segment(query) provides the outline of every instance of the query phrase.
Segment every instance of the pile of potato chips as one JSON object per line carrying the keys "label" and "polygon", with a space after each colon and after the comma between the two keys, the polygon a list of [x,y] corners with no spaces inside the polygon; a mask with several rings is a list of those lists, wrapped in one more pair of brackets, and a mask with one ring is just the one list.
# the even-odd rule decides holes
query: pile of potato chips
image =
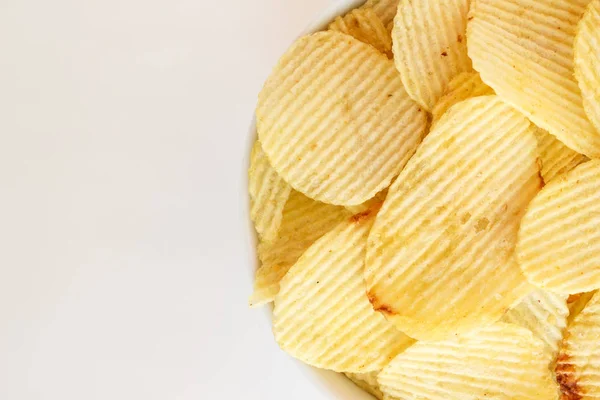
{"label": "pile of potato chips", "polygon": [[249,305],[253,307],[274,302],[273,332],[280,347],[294,357],[316,367],[340,372],[378,399],[474,400],[479,399],[600,399],[600,294],[596,294],[600,286],[600,0],[368,0],[363,6],[335,19],[326,30],[299,38],[278,62],[260,93],[256,112],[258,139],[252,151],[249,179],[251,216],[259,236],[258,255],[261,263]]}

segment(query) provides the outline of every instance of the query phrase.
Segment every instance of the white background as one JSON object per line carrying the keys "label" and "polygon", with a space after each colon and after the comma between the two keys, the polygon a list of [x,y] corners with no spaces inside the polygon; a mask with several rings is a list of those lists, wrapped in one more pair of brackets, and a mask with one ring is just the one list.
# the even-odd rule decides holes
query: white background
{"label": "white background", "polygon": [[36,0],[1,0],[0,13],[0,399],[81,399],[332,399],[274,345],[266,312],[246,309],[251,287],[247,232],[243,205],[246,199],[242,183],[255,98],[272,65],[297,34],[330,2],[326,0]]}

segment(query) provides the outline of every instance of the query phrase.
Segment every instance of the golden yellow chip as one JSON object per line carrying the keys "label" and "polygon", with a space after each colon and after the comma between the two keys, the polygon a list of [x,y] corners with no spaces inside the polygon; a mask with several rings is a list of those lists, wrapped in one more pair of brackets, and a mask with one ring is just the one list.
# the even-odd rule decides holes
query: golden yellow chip
{"label": "golden yellow chip", "polygon": [[598,131],[600,131],[600,92],[598,89],[600,86],[600,49],[598,45],[600,42],[600,0],[592,0],[578,26],[574,47],[575,75],[582,93],[584,108],[589,119]]}
{"label": "golden yellow chip", "polygon": [[360,41],[371,45],[390,58],[392,58],[392,40],[389,32],[377,15],[371,8],[363,8],[354,10],[344,16],[337,17],[329,26],[330,30],[340,32],[352,36]]}
{"label": "golden yellow chip", "polygon": [[573,295],[569,295],[567,302],[570,311],[568,319],[568,324],[571,324],[575,317],[584,309],[587,304],[595,294],[598,291],[594,291],[590,292],[581,293]]}
{"label": "golden yellow chip", "polygon": [[545,343],[549,354],[548,362],[554,361],[567,324],[567,319],[569,315],[569,309],[567,305],[567,296],[555,294],[538,289],[536,289],[516,306],[510,309],[503,318],[503,321],[524,327],[531,331],[534,335]]}
{"label": "golden yellow chip", "polygon": [[392,27],[394,18],[397,12],[399,0],[367,0],[363,8],[372,8],[384,24],[390,32]]}
{"label": "golden yellow chip", "polygon": [[556,400],[558,396],[558,389],[552,378],[552,374],[548,367],[548,362],[544,344],[527,330],[519,326],[503,323],[495,323],[463,337],[459,337],[437,342],[418,342],[394,359],[378,376],[378,381],[383,392],[401,399],[462,400],[501,399],[508,400]]}
{"label": "golden yellow chip", "polygon": [[401,0],[399,6],[392,33],[394,58],[404,84],[409,96],[430,112],[448,87],[449,82],[458,74],[472,69],[471,61],[467,54],[466,32],[467,18],[470,0]]}
{"label": "golden yellow chip", "polygon": [[375,209],[362,214],[358,214],[339,224],[335,229],[318,240],[304,253],[280,283],[281,289],[275,300],[273,330],[277,341],[281,348],[293,356],[311,365],[340,372],[362,373],[379,370],[414,341],[398,331],[380,314],[373,310],[365,293],[363,275],[366,240],[374,218]]}
{"label": "golden yellow chip", "polygon": [[581,92],[574,76],[573,47],[576,26],[590,0],[478,0],[472,3],[467,35],[469,55],[472,59],[474,68],[480,73],[483,81],[495,90],[501,98],[522,112],[538,126],[552,134],[573,150],[591,157],[600,157],[600,135],[589,121],[584,111]]}
{"label": "golden yellow chip", "polygon": [[343,208],[322,203],[310,199],[296,191],[292,191],[284,208],[281,229],[276,240],[272,242],[260,242],[258,248],[258,254],[262,265],[256,273],[253,293],[249,301],[251,307],[256,307],[271,302],[279,291],[279,283],[288,270],[298,259],[307,248],[323,235],[331,230],[343,220],[350,217],[351,213]]}
{"label": "golden yellow chip", "polygon": [[347,206],[346,209],[354,214],[360,213],[368,210],[374,206],[383,203],[388,193],[388,189],[386,188],[371,199],[366,201],[366,202],[356,206]]}
{"label": "golden yellow chip", "polygon": [[578,165],[588,160],[587,157],[572,150],[566,146],[552,135],[545,131],[536,127],[535,131],[538,142],[538,147],[540,155],[542,177],[546,184],[556,177],[570,171]]}
{"label": "golden yellow chip", "polygon": [[257,140],[252,149],[249,173],[249,191],[251,202],[250,216],[262,241],[271,241],[275,239],[279,230],[281,223],[283,214],[283,210],[292,189],[275,171],[271,166],[266,155],[262,150],[260,144]]}
{"label": "golden yellow chip", "polygon": [[471,72],[464,72],[458,75],[450,81],[444,94],[436,103],[432,110],[433,121],[431,122],[433,127],[442,116],[449,108],[458,103],[469,98],[487,95],[493,95],[494,91],[482,81],[478,73],[473,71]]}
{"label": "golden yellow chip", "polygon": [[568,327],[558,358],[556,368],[556,377],[562,393],[561,400],[587,400],[600,399],[600,294],[595,294],[586,306]]}
{"label": "golden yellow chip", "polygon": [[389,185],[391,181],[402,169],[424,136],[427,122],[427,116],[407,94],[392,61],[371,46],[338,32],[327,31],[300,38],[280,60],[260,93],[257,111],[257,127],[261,144],[273,167],[293,188],[314,199],[327,203],[346,206],[358,205],[371,198]]}
{"label": "golden yellow chip", "polygon": [[464,101],[451,108],[431,131],[391,188],[369,236],[365,274],[369,296],[375,309],[380,311],[402,331],[419,340],[437,340],[452,334],[459,334],[498,320],[507,310],[532,290],[514,259],[514,249],[519,223],[527,205],[540,189],[541,181],[537,164],[537,146],[530,122],[496,96],[483,96]]}
{"label": "golden yellow chip", "polygon": [[516,252],[519,264],[530,282],[543,289],[558,293],[571,294],[591,291],[600,287],[600,161],[593,160],[584,163],[567,173],[556,178],[547,185],[531,203],[521,224]]}
{"label": "golden yellow chip", "polygon": [[383,399],[383,394],[379,388],[377,380],[377,376],[380,371],[375,371],[367,373],[360,374],[352,373],[345,373],[346,376],[356,385],[378,399],[381,400]]}

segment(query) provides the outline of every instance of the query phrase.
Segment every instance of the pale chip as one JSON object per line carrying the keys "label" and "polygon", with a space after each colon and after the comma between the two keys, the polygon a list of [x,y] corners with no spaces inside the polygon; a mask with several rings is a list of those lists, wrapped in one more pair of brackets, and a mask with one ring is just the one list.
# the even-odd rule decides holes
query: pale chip
{"label": "pale chip", "polygon": [[598,131],[600,131],[600,92],[598,89],[600,86],[600,49],[599,45],[600,41],[600,0],[592,0],[578,26],[574,46],[575,75],[582,93],[583,103],[584,109],[589,119]]}
{"label": "pale chip", "polygon": [[250,216],[254,224],[256,230],[262,241],[271,241],[276,238],[280,227],[283,215],[283,210],[292,189],[275,171],[271,166],[267,157],[260,146],[260,142],[256,141],[252,149],[249,172],[249,191],[251,203]]}
{"label": "pale chip", "polygon": [[431,111],[448,87],[449,82],[460,73],[472,70],[471,61],[467,54],[466,28],[470,0],[401,0],[399,6],[392,33],[394,58],[404,84],[409,95],[427,111]]}
{"label": "pale chip", "polygon": [[380,389],[377,381],[377,377],[380,371],[375,371],[367,373],[345,373],[346,376],[356,385],[378,399],[381,400],[383,399],[383,394]]}
{"label": "pale chip", "polygon": [[456,400],[502,399],[509,400],[556,400],[558,396],[557,386],[554,382],[548,364],[544,343],[533,336],[528,330],[515,325],[503,323],[495,323],[468,335],[437,342],[418,342],[394,359],[378,376],[378,381],[383,392],[401,399]]}
{"label": "pale chip", "polygon": [[473,71],[469,72],[464,72],[458,75],[450,81],[444,94],[436,103],[432,110],[433,121],[432,122],[432,128],[437,123],[444,113],[451,107],[460,102],[473,97],[488,95],[493,95],[494,91],[482,81],[478,73]]}
{"label": "pale chip", "polygon": [[298,39],[280,60],[260,93],[257,111],[257,129],[262,146],[277,173],[295,189],[314,199],[327,203],[346,206],[358,205],[371,198],[389,185],[391,181],[402,169],[424,136],[427,123],[427,116],[407,94],[392,61],[371,46],[338,32],[326,31]]}
{"label": "pale chip", "polygon": [[514,259],[514,249],[519,223],[527,205],[540,189],[541,181],[537,164],[537,145],[530,122],[496,96],[483,96],[464,101],[451,108],[426,138],[392,186],[369,236],[365,273],[368,291],[372,304],[402,331],[419,340],[437,340],[452,334],[460,334],[498,320],[507,310],[532,290]]}
{"label": "pale chip", "polygon": [[569,309],[567,305],[567,296],[555,294],[538,289],[536,289],[516,306],[510,309],[503,318],[503,321],[521,326],[531,331],[534,336],[542,340],[545,344],[548,351],[548,363],[552,362],[556,357],[560,343],[561,343],[569,314]]}
{"label": "pale chip", "polygon": [[570,294],[591,291],[600,287],[600,160],[591,160],[580,165],[571,171],[556,178],[547,185],[531,203],[521,224],[516,252],[519,264],[530,282],[543,289],[557,293]]}
{"label": "pale chip", "polygon": [[320,237],[331,230],[343,220],[350,217],[351,213],[343,208],[322,203],[310,199],[296,191],[292,191],[283,211],[283,218],[280,232],[276,240],[272,242],[260,242],[258,248],[259,258],[262,264],[256,274],[253,293],[249,301],[251,307],[256,307],[271,302],[279,291],[279,283],[290,267],[295,263],[305,250]]}
{"label": "pale chip", "polygon": [[600,399],[600,294],[596,293],[589,302],[568,327],[558,358],[556,368],[556,378],[560,386],[562,394],[561,400],[587,400]]}
{"label": "pale chip", "polygon": [[354,214],[360,213],[368,210],[374,206],[383,203],[388,193],[388,189],[387,188],[380,192],[374,197],[359,205],[355,206],[350,206],[344,207],[349,211]]}
{"label": "pale chip", "polygon": [[589,121],[585,113],[580,89],[574,77],[573,48],[576,26],[590,0],[477,0],[472,3],[467,32],[469,55],[473,61],[473,66],[481,75],[482,80],[496,91],[500,97],[526,115],[538,126],[552,134],[573,150],[591,157],[600,157],[600,135]]}
{"label": "pale chip", "polygon": [[351,36],[367,44],[371,45],[390,58],[392,58],[392,40],[389,32],[377,15],[371,8],[362,8],[353,10],[344,16],[337,17],[329,26],[329,30],[337,31]]}
{"label": "pale chip", "polygon": [[333,230],[314,243],[300,258],[280,283],[281,289],[275,300],[273,330],[277,341],[281,348],[293,356],[311,365],[340,372],[362,373],[379,370],[386,365],[397,355],[413,343],[412,339],[400,332],[380,314],[373,310],[365,293],[363,275],[366,240],[374,218],[375,209],[365,213],[356,215],[341,223]]}
{"label": "pale chip", "polygon": [[386,27],[391,31],[393,25],[393,21],[396,15],[398,7],[399,0],[367,0],[363,7],[364,8],[372,8]]}
{"label": "pale chip", "polygon": [[566,146],[552,135],[540,128],[536,127],[535,131],[538,142],[538,146],[541,164],[541,174],[546,184],[556,177],[570,171],[578,165],[589,160],[587,157],[572,150]]}

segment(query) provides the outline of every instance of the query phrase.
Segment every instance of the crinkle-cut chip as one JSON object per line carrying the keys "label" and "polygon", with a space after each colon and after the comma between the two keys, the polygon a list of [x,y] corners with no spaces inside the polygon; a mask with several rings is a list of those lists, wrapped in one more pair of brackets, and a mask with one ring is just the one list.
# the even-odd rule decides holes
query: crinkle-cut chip
{"label": "crinkle-cut chip", "polygon": [[399,6],[392,33],[394,58],[406,90],[411,97],[428,111],[431,111],[448,87],[449,82],[460,73],[472,70],[471,61],[467,54],[466,29],[470,0],[401,0]]}
{"label": "crinkle-cut chip", "polygon": [[464,72],[458,75],[450,81],[444,95],[438,100],[433,108],[432,113],[433,118],[432,125],[433,127],[444,113],[451,107],[456,104],[469,98],[488,95],[493,95],[494,91],[482,81],[478,73],[473,71],[471,72]]}
{"label": "crinkle-cut chip", "polygon": [[570,148],[590,157],[600,157],[600,135],[589,121],[585,113],[580,89],[574,77],[573,48],[576,26],[590,0],[476,0],[471,6],[467,31],[469,55],[473,61],[473,66],[481,75],[482,80],[496,91],[500,97],[530,118],[535,124],[553,135]]}
{"label": "crinkle-cut chip", "polygon": [[598,89],[600,86],[600,48],[598,44],[600,43],[600,0],[592,0],[578,25],[577,32],[574,44],[574,67],[575,75],[582,93],[583,103],[584,109],[589,119],[598,131],[600,131],[600,92]]}
{"label": "crinkle-cut chip", "polygon": [[398,7],[399,0],[367,0],[363,7],[364,8],[372,8],[373,10],[378,16],[386,27],[391,31],[393,25],[393,21],[396,15]]}
{"label": "crinkle-cut chip", "polygon": [[530,204],[521,224],[516,251],[517,259],[524,273],[530,282],[543,289],[557,293],[572,294],[591,291],[600,288],[600,160],[591,160],[578,166],[571,171],[556,178],[546,185]]}
{"label": "crinkle-cut chip", "polygon": [[530,122],[496,96],[483,96],[464,101],[451,108],[432,130],[391,187],[369,237],[365,273],[369,296],[375,309],[380,311],[402,331],[418,340],[438,340],[452,334],[460,334],[496,321],[512,306],[534,289],[527,282],[514,258],[514,249],[519,223],[527,205],[540,189],[541,181],[537,164],[537,145]]}
{"label": "crinkle-cut chip", "polygon": [[542,176],[546,184],[556,177],[571,170],[581,163],[589,160],[587,157],[572,150],[566,146],[552,135],[540,128],[536,127],[535,131],[538,142],[538,147],[540,156]]}
{"label": "crinkle-cut chip", "polygon": [[399,331],[380,314],[373,310],[365,293],[363,275],[366,240],[377,210],[370,210],[364,213],[352,216],[313,244],[289,271],[280,283],[281,289],[275,300],[273,327],[276,340],[282,349],[297,358],[311,365],[340,372],[362,373],[379,370],[414,342]]}
{"label": "crinkle-cut chip", "polygon": [[570,311],[568,319],[568,324],[572,323],[575,317],[584,309],[587,304],[595,294],[598,291],[596,291],[581,293],[573,295],[569,295],[567,302]]}
{"label": "crinkle-cut chip", "polygon": [[261,265],[256,274],[253,293],[249,301],[251,307],[256,307],[271,302],[279,291],[279,283],[290,267],[295,263],[305,250],[319,238],[331,230],[345,219],[350,217],[351,213],[342,207],[334,206],[315,201],[293,190],[283,211],[283,218],[280,231],[276,240],[272,242],[260,242],[258,246],[258,253]]}
{"label": "crinkle-cut chip", "polygon": [[329,26],[329,30],[337,31],[351,36],[359,40],[364,43],[371,45],[390,58],[392,58],[392,40],[389,32],[375,12],[370,8],[363,8],[354,10],[344,16],[337,17]]}
{"label": "crinkle-cut chip", "polygon": [[377,376],[380,371],[374,371],[372,372],[359,374],[353,373],[345,373],[346,376],[356,385],[378,399],[381,400],[383,399],[383,394],[379,388],[377,380]]}
{"label": "crinkle-cut chip", "polygon": [[558,398],[558,391],[549,368],[544,342],[536,338],[526,329],[515,325],[498,322],[467,335],[436,342],[418,342],[394,359],[378,376],[378,381],[383,392],[407,400],[477,400],[486,399],[519,400],[553,400]]}
{"label": "crinkle-cut chip", "polygon": [[360,213],[366,211],[376,205],[383,203],[388,193],[388,189],[386,188],[371,199],[367,200],[366,202],[356,206],[348,206],[345,208],[354,214]]}
{"label": "crinkle-cut chip", "polygon": [[283,210],[292,189],[276,172],[271,166],[267,157],[260,146],[260,142],[256,141],[253,147],[251,154],[249,173],[249,191],[251,203],[250,215],[261,240],[268,242],[274,240],[277,236],[281,223],[283,215]]}
{"label": "crinkle-cut chip", "polygon": [[538,338],[544,341],[549,353],[548,363],[555,359],[561,341],[567,324],[567,319],[569,315],[569,309],[567,305],[567,296],[556,294],[537,289],[522,300],[519,304],[508,311],[503,318],[503,321],[519,325],[528,329]]}
{"label": "crinkle-cut chip", "polygon": [[587,400],[600,399],[600,294],[596,293],[585,307],[575,318],[568,328],[556,363],[556,378],[560,386],[562,394],[561,400]]}
{"label": "crinkle-cut chip", "polygon": [[389,185],[391,181],[402,169],[424,136],[427,122],[427,116],[407,94],[392,61],[371,46],[339,32],[327,31],[300,38],[280,60],[260,93],[257,111],[257,124],[260,141],[274,169],[295,189],[312,198],[326,203],[347,206],[358,205],[371,198]]}

